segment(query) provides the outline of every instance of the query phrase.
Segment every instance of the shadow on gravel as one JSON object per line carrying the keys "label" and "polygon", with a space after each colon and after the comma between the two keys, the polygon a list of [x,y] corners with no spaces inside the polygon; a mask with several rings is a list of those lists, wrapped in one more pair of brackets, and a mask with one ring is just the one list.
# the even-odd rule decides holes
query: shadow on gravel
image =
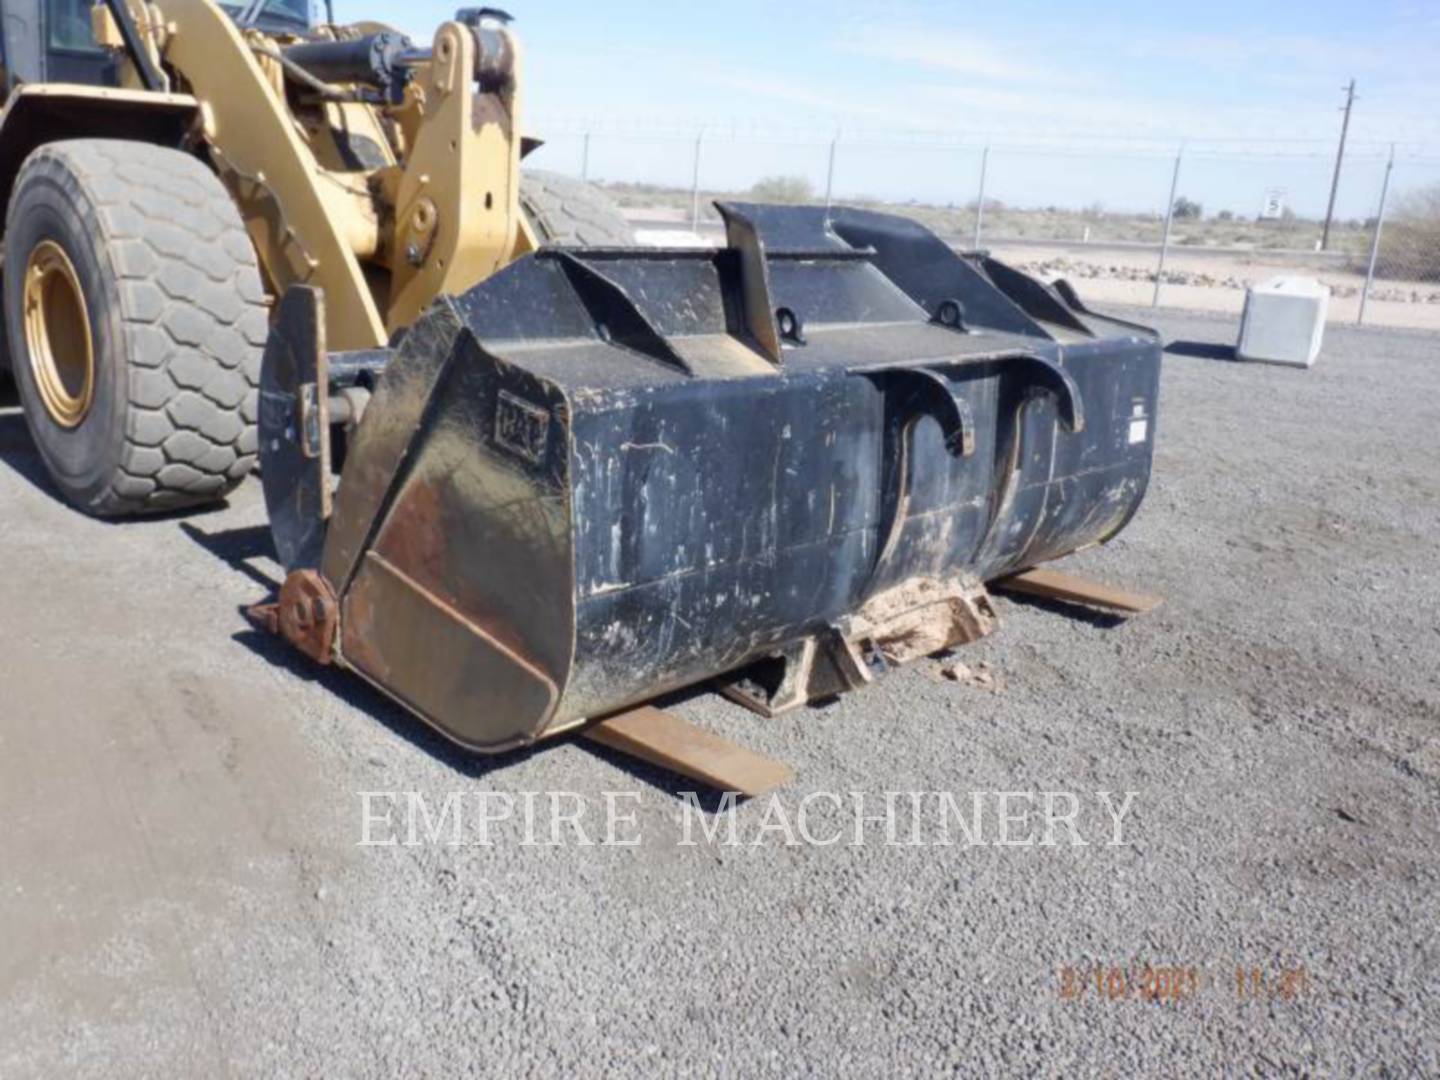
{"label": "shadow on gravel", "polygon": [[[578,734],[572,734],[560,740],[575,745],[633,778],[678,801],[686,794],[694,794],[699,807],[707,813],[714,814],[721,812],[724,794],[699,780],[688,778],[604,746],[586,740]],[[718,692],[709,682],[662,695],[647,703],[663,711]],[[747,797],[736,794],[735,805],[743,805]]]}
{"label": "shadow on gravel", "polygon": [[[708,813],[719,813],[722,796],[698,781],[688,780],[572,734],[492,756],[468,751],[454,744],[353,672],[317,665],[280,638],[252,627],[232,635],[232,640],[246,648],[268,664],[281,669],[300,680],[316,684],[368,720],[378,722],[395,735],[469,780],[480,779],[528,761],[533,756],[570,744],[605,761],[635,779],[679,800],[683,792],[695,792],[699,806]],[[654,705],[663,708],[707,693],[703,686],[655,700]]]}
{"label": "shadow on gravel", "polygon": [[[282,639],[249,626],[231,638],[266,662],[304,681],[316,683],[361,714],[374,719],[418,749],[469,778],[476,779],[523,762],[540,749],[568,741],[597,756],[643,782],[678,798],[682,791],[699,791],[702,808],[719,807],[719,795],[706,792],[703,785],[688,781],[572,735],[552,743],[489,756],[479,755],[459,748],[355,674],[314,664]],[[180,522],[180,530],[194,542],[233,569],[260,585],[268,598],[277,592],[282,582],[253,563],[257,560],[272,560],[276,556],[268,526],[255,526],[207,533],[190,522]],[[678,704],[708,692],[703,687],[671,694],[653,703],[660,707]]]}
{"label": "shadow on gravel", "polygon": [[318,685],[364,717],[366,722],[375,721],[422,752],[470,779],[478,779],[526,761],[538,748],[530,747],[489,756],[471,753],[452,743],[353,673],[332,667],[321,667],[301,654],[281,638],[251,627],[232,635],[232,640],[246,648],[270,665],[284,670],[298,679]]}
{"label": "shadow on gravel", "polygon": [[1211,360],[1236,361],[1235,346],[1227,344],[1192,341],[1173,341],[1165,346],[1165,352],[1172,355]]}
{"label": "shadow on gravel", "polygon": [[1005,599],[1011,603],[1057,615],[1102,629],[1112,629],[1121,625],[1127,621],[1126,617],[1107,613],[1080,605],[1021,593],[1005,593]]}
{"label": "shadow on gravel", "polygon": [[32,440],[24,418],[17,405],[12,408],[13,387],[7,386],[0,390],[0,459],[34,487],[56,501],[64,501],[53,486],[44,465]]}
{"label": "shadow on gravel", "polygon": [[[379,722],[412,745],[470,779],[476,779],[523,762],[535,753],[568,742],[615,766],[632,777],[678,799],[685,792],[695,792],[703,809],[718,813],[721,795],[703,785],[590,742],[575,733],[550,742],[491,756],[480,755],[459,748],[354,673],[315,664],[280,638],[249,626],[231,638],[266,662],[304,681],[316,683],[355,710]],[[264,588],[267,599],[277,593],[282,582],[253,563],[257,560],[274,560],[275,552],[268,526],[254,526],[207,533],[188,521],[179,523],[181,531],[202,548]],[[678,705],[713,691],[703,685],[660,697],[651,703],[660,708]]]}
{"label": "shadow on gravel", "polygon": [[[678,802],[687,794],[694,795],[697,806],[707,814],[719,814],[725,807],[725,795],[698,780],[686,778],[598,744],[588,742],[577,735],[563,740],[572,743],[599,759]],[[746,795],[734,794],[734,805],[739,806],[750,800]]]}
{"label": "shadow on gravel", "polygon": [[[232,639],[265,661],[304,681],[316,683],[354,709],[381,724],[423,752],[468,777],[477,778],[525,759],[534,750],[523,750],[490,757],[479,757],[455,746],[353,673],[315,664],[282,639],[248,625],[246,629],[232,635]],[[279,590],[282,581],[255,564],[256,560],[275,560],[275,551],[268,526],[261,525],[207,533],[189,522],[180,522],[180,530],[194,542],[233,569],[251,579],[265,590],[264,600],[272,598]],[[246,607],[237,610],[246,619]]]}
{"label": "shadow on gravel", "polygon": [[211,532],[204,531],[188,521],[181,521],[180,528],[190,539],[238,572],[242,573],[271,593],[279,591],[281,581],[253,564],[253,560],[262,559],[275,560],[275,551],[269,527],[264,525]]}

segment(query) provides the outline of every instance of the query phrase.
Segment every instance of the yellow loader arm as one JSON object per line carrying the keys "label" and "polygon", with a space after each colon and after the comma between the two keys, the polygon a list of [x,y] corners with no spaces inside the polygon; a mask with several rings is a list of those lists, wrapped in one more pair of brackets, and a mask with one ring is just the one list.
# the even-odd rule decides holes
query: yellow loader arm
{"label": "yellow loader arm", "polygon": [[[532,246],[519,210],[519,49],[502,16],[485,12],[440,26],[429,49],[414,49],[399,33],[374,25],[319,29],[317,42],[241,27],[211,0],[119,1],[96,9],[96,39],[123,52],[123,83],[144,88],[158,70],[170,89],[200,101],[200,124],[195,136],[239,206],[273,293],[301,283],[325,290],[328,340],[337,349],[381,347],[440,295],[463,293]],[[130,49],[126,38],[139,39],[142,49]]]}

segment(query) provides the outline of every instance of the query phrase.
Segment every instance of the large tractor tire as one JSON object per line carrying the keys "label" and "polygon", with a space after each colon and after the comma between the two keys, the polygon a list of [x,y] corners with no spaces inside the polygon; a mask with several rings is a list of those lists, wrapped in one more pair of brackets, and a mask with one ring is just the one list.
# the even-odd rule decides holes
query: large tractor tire
{"label": "large tractor tire", "polygon": [[630,247],[636,245],[633,231],[615,203],[600,189],[589,183],[548,171],[528,170],[523,173],[520,198],[522,209],[543,246]]}
{"label": "large tractor tire", "polygon": [[19,174],[9,206],[4,244],[4,310],[11,365],[29,427],[54,482],[69,502],[91,515],[109,517],[179,510],[219,500],[245,478],[256,461],[257,386],[269,315],[255,254],[236,207],[217,178],[198,159],[176,150],[121,140],[86,139],[51,143],[31,153]]}

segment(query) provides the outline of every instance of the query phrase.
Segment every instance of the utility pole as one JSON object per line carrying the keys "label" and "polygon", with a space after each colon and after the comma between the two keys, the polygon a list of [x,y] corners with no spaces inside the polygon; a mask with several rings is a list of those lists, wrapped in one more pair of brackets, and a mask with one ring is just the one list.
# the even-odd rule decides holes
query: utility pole
{"label": "utility pole", "polygon": [[589,178],[590,145],[591,139],[591,135],[587,131],[583,138],[582,164],[581,171],[581,179],[588,182]]}
{"label": "utility pole", "polygon": [[1328,250],[1329,241],[1345,149],[1352,109],[1355,99],[1355,81],[1352,77],[1348,85],[1346,102],[1343,108],[1343,120],[1329,200],[1321,241],[1321,251]]}
{"label": "utility pole", "polygon": [[976,251],[980,251],[985,198],[986,178],[988,166],[989,145],[986,145],[982,152],[976,210],[972,249]]}

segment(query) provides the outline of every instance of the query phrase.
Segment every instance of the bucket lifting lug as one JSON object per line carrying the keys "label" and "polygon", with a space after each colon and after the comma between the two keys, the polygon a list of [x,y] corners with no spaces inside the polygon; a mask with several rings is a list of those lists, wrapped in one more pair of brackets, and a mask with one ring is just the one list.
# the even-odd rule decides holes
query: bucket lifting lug
{"label": "bucket lifting lug", "polygon": [[1014,362],[1028,367],[1031,373],[1030,384],[1032,391],[1048,392],[1055,399],[1060,420],[1071,434],[1084,432],[1085,424],[1083,403],[1079,389],[1073,377],[1059,364],[1038,354],[1026,353],[1014,356]]}
{"label": "bucket lifting lug", "polygon": [[956,457],[968,458],[975,453],[975,422],[972,408],[943,374],[926,367],[897,366],[874,369],[863,369],[853,372],[868,378],[882,390],[894,394],[894,399],[889,408],[899,434],[906,438],[914,423],[920,416],[930,416],[940,425],[949,451]]}

